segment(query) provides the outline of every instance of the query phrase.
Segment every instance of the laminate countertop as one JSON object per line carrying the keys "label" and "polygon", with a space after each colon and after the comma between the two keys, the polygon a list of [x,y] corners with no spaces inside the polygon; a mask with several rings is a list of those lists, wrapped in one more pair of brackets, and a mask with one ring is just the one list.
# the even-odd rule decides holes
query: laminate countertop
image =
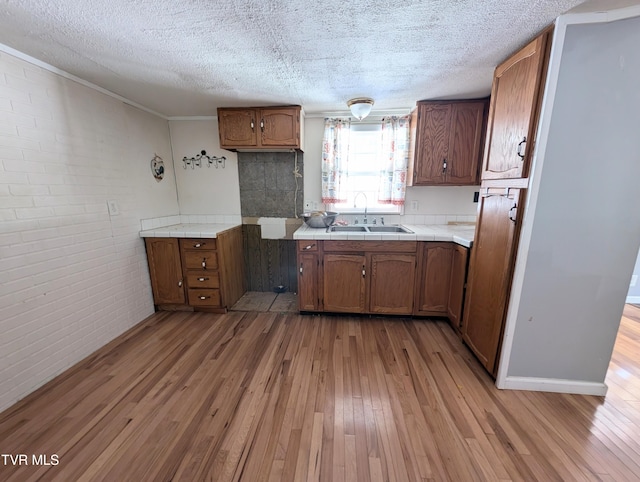
{"label": "laminate countertop", "polygon": [[399,225],[409,230],[412,233],[348,232],[327,232],[326,229],[311,228],[304,224],[294,232],[293,238],[297,240],[366,240],[385,241],[404,240],[427,241],[438,241],[453,242],[466,247],[471,247],[473,243],[475,232],[475,224],[420,225],[404,224]]}

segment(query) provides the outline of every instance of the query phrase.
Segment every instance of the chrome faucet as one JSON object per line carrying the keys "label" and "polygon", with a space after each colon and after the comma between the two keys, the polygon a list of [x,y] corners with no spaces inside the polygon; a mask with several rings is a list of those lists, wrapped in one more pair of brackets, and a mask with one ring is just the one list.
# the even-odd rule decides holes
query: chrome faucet
{"label": "chrome faucet", "polygon": [[366,224],[367,224],[367,207],[368,201],[365,193],[363,192],[359,192],[355,195],[354,200],[354,208],[356,208],[356,201],[359,195],[361,195],[365,197],[365,201],[364,216],[363,223]]}

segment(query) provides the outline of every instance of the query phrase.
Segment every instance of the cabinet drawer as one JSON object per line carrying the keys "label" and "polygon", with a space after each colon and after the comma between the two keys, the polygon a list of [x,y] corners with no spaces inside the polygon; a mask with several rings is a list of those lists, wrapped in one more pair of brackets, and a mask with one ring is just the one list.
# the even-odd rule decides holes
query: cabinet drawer
{"label": "cabinet drawer", "polygon": [[195,306],[213,306],[217,307],[221,306],[221,299],[220,290],[216,289],[189,289],[188,294],[189,304]]}
{"label": "cabinet drawer", "polygon": [[316,252],[318,249],[318,243],[317,241],[309,240],[299,240],[297,243],[298,251],[303,252]]}
{"label": "cabinet drawer", "polygon": [[186,270],[218,270],[218,263],[217,254],[215,251],[207,250],[201,251],[184,251],[184,262]]}
{"label": "cabinet drawer", "polygon": [[214,238],[199,239],[195,238],[185,238],[180,240],[180,246],[182,250],[202,249],[211,250],[216,250],[216,239]]}
{"label": "cabinet drawer", "polygon": [[220,288],[219,273],[216,271],[201,271],[199,272],[191,272],[187,274],[187,285],[189,289],[198,288]]}

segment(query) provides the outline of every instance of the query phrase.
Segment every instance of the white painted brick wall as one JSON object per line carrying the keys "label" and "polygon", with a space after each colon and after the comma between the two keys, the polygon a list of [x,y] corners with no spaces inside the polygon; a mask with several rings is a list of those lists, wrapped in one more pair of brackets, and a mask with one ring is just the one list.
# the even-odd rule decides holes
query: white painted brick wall
{"label": "white painted brick wall", "polygon": [[[153,312],[144,243],[138,236],[140,219],[179,214],[171,156],[168,122],[108,96],[0,51],[0,411],[6,408],[142,320]],[[149,165],[155,153],[165,159],[165,179],[159,184],[152,177]],[[121,215],[109,217],[106,200],[117,200]]]}

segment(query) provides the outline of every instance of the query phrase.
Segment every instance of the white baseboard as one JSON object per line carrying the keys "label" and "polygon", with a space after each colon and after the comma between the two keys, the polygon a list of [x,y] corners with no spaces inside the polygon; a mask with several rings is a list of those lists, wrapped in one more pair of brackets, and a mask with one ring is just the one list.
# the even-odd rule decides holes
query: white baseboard
{"label": "white baseboard", "polygon": [[608,389],[607,385],[603,383],[588,382],[572,380],[539,378],[529,377],[511,377],[507,376],[499,388],[501,389],[520,390],[538,391],[590,395],[605,396]]}
{"label": "white baseboard", "polygon": [[640,304],[640,296],[628,296],[626,299],[626,303]]}

